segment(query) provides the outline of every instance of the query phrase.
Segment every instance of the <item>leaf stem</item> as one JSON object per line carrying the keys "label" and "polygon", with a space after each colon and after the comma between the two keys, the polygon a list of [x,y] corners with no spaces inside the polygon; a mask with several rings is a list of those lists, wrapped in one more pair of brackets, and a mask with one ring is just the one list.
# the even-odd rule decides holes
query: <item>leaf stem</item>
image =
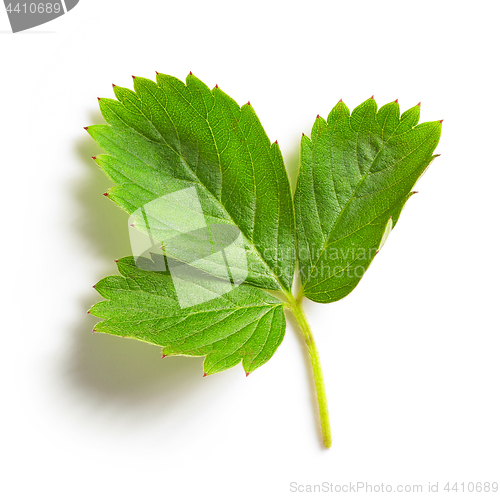
{"label": "leaf stem", "polygon": [[319,355],[310,326],[307,320],[302,304],[302,299],[300,296],[296,299],[290,301],[290,308],[298,324],[306,343],[310,358],[313,372],[320,417],[321,430],[324,444],[326,448],[332,447],[332,440],[330,423],[326,392],[322,370]]}

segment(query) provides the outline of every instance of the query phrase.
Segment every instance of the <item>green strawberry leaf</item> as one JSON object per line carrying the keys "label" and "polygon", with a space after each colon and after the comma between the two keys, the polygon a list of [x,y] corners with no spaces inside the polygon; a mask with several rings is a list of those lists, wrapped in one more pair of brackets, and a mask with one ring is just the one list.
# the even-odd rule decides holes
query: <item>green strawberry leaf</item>
{"label": "green strawberry leaf", "polygon": [[[97,323],[94,331],[141,340],[162,347],[164,355],[204,356],[205,376],[242,364],[247,375],[268,361],[283,340],[286,324],[283,310],[288,309],[295,318],[309,352],[316,389],[324,446],[332,444],[326,393],[318,351],[302,305],[303,296],[318,302],[333,302],[351,293],[395,226],[417,180],[436,156],[432,154],[439,140],[442,121],[419,124],[420,105],[400,114],[397,100],[378,109],[373,97],[350,112],[340,100],[326,121],[318,116],[310,137],[301,138],[301,163],[294,200],[278,144],[271,144],[249,103],[240,107],[216,86],[212,91],[190,73],[185,84],[174,77],[158,74],[156,82],[134,77],[134,91],[114,86],[116,99],[100,99],[100,107],[107,124],[86,128],[105,153],[94,158],[101,168],[117,185],[104,194],[130,214],[133,231],[148,234],[147,248],[162,252],[139,257],[134,245],[134,256],[117,261],[120,276],[108,276],[95,285],[104,300],[95,304],[88,312],[103,320]],[[291,292],[295,265],[298,258],[301,285],[296,297]]]}
{"label": "green strawberry leaf", "polygon": [[[162,257],[153,253],[150,259],[142,258],[139,262],[145,270],[138,268],[137,260],[132,257],[121,258],[117,263],[121,276],[110,276],[103,279],[96,285],[96,289],[107,301],[98,302],[88,311],[97,317],[105,319],[95,325],[95,331],[136,339],[163,347],[164,356],[174,355],[205,356],[204,373],[208,375],[228,369],[241,362],[247,375],[268,361],[282,341],[285,332],[284,303],[266,292],[250,286],[241,285],[226,293],[216,291],[216,297],[200,304],[182,309],[178,301],[176,291],[171,275],[164,268]],[[213,280],[207,285],[205,279],[201,277],[196,280],[200,291],[214,291]]]}
{"label": "green strawberry leaf", "polygon": [[[244,283],[267,289],[290,291],[295,265],[294,211],[289,181],[277,143],[271,144],[250,104],[240,107],[218,87],[211,90],[193,75],[188,75],[186,85],[174,77],[158,74],[156,83],[144,78],[134,77],[134,91],[114,86],[117,100],[100,98],[101,111],[108,125],[88,126],[88,132],[107,154],[96,157],[96,162],[117,185],[108,192],[109,198],[133,216],[133,226],[163,244],[164,251],[169,257],[188,263],[198,260],[198,269],[219,277],[222,264],[225,271],[228,261],[215,256],[208,260],[200,256],[212,239],[214,229],[220,228],[226,234],[231,228],[237,240],[237,250],[245,254],[249,273],[244,273]],[[234,256],[238,263],[230,269],[241,273],[241,256]]]}
{"label": "green strawberry leaf", "polygon": [[301,294],[316,302],[328,303],[339,300],[351,292],[358,283],[397,221],[406,202],[412,194],[412,188],[434,158],[433,153],[440,138],[441,121],[418,124],[420,104],[399,115],[398,101],[383,106],[377,111],[375,100],[372,97],[350,112],[341,100],[333,109],[326,121],[318,116],[312,129],[311,138],[303,136],[301,146],[301,162],[295,198],[298,255],[302,285]]}

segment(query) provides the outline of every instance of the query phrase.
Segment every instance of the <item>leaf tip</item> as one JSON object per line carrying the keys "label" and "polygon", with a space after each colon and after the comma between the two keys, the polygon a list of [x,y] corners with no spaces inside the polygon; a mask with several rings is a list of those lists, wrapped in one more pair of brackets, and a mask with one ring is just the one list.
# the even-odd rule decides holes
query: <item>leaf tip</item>
{"label": "leaf tip", "polygon": [[135,227],[135,224],[130,224],[130,227]]}
{"label": "leaf tip", "polygon": [[373,100],[374,99],[374,95],[373,95],[369,98]]}
{"label": "leaf tip", "polygon": [[88,309],[87,314],[90,314],[90,310],[89,311]]}
{"label": "leaf tip", "polygon": [[411,194],[412,195],[418,194],[418,191],[412,191]]}
{"label": "leaf tip", "polygon": [[417,105],[417,106],[421,106],[421,102],[420,101]]}
{"label": "leaf tip", "polygon": [[305,135],[305,133],[302,133],[302,137],[306,136]]}
{"label": "leaf tip", "polygon": [[341,98],[338,103],[343,103],[343,99]]}
{"label": "leaf tip", "polygon": [[251,104],[249,100],[247,103],[248,106],[251,106]]}
{"label": "leaf tip", "polygon": [[119,263],[117,262],[120,260],[116,259],[114,261],[115,263]]}
{"label": "leaf tip", "polygon": [[114,88],[117,86],[113,83],[112,82],[112,87]]}
{"label": "leaf tip", "polygon": [[394,102],[394,103],[398,103],[398,99],[397,98]]}
{"label": "leaf tip", "polygon": [[109,194],[108,192],[104,192],[106,193],[102,193],[104,194],[102,195],[106,197],[110,195]]}
{"label": "leaf tip", "polygon": [[217,89],[219,89],[218,84],[216,84],[215,87]]}
{"label": "leaf tip", "polygon": [[91,286],[95,289],[96,287],[96,285]]}
{"label": "leaf tip", "polygon": [[133,75],[132,74],[132,78],[135,79],[137,77]]}
{"label": "leaf tip", "polygon": [[203,375],[203,377],[205,377],[209,374],[205,372]]}
{"label": "leaf tip", "polygon": [[246,376],[247,378],[250,374],[250,372],[246,372]]}
{"label": "leaf tip", "polygon": [[162,354],[161,359],[163,359],[168,356],[166,354]]}
{"label": "leaf tip", "polygon": [[94,329],[96,328],[92,329],[92,333],[96,333],[96,329]]}
{"label": "leaf tip", "polygon": [[191,77],[193,75],[192,71],[190,71],[189,74]]}
{"label": "leaf tip", "polygon": [[155,71],[156,75],[159,75],[159,72],[157,71]]}
{"label": "leaf tip", "polygon": [[86,130],[88,130],[88,126],[87,126],[83,128],[85,129],[84,130],[88,131]]}
{"label": "leaf tip", "polygon": [[316,119],[319,119],[320,117],[320,116],[318,113]]}
{"label": "leaf tip", "polygon": [[95,161],[96,160],[96,156],[92,156],[91,158]]}
{"label": "leaf tip", "polygon": [[100,101],[102,99],[99,97],[97,97],[98,101]]}
{"label": "leaf tip", "polygon": [[443,121],[443,118],[442,120],[439,120],[440,125]]}
{"label": "leaf tip", "polygon": [[274,144],[278,144],[278,142],[279,141],[275,140]]}

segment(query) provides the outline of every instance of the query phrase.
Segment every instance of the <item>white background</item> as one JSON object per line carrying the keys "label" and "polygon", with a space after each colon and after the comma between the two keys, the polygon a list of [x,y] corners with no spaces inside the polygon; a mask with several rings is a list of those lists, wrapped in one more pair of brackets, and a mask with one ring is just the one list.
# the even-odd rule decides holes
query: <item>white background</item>
{"label": "white background", "polygon": [[[499,144],[498,1],[331,1],[288,2],[82,0],[68,15],[25,33],[11,34],[6,13],[0,9],[0,138],[2,237],[2,292],[0,449],[3,453],[0,488],[5,495],[290,495],[290,483],[308,484],[357,482],[419,484],[455,482],[500,481],[499,316]],[[444,119],[438,158],[420,182],[399,223],[358,288],[343,301],[329,305],[307,304],[323,363],[334,437],[332,450],[321,448],[305,348],[292,327],[272,360],[246,379],[241,366],[202,380],[202,359],[179,357],[160,360],[160,348],[90,332],[96,320],[85,312],[99,298],[91,286],[103,276],[117,272],[113,259],[130,254],[126,215],[101,194],[111,185],[90,158],[99,151],[82,127],[101,122],[96,97],[112,97],[111,83],[132,87],[131,74],[153,78],[156,70],[184,79],[190,70],[212,88],[216,83],[241,104],[250,99],[272,141],[278,139],[289,167],[296,165],[300,132],[309,132],[317,113],[325,117],[341,97],[351,109],[373,94],[379,106],[398,97],[402,110],[422,101],[421,121]]]}

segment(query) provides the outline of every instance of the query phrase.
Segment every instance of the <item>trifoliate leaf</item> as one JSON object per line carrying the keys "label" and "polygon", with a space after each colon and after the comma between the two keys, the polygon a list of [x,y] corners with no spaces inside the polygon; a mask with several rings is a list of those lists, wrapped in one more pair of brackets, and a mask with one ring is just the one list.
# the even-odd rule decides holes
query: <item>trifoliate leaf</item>
{"label": "trifoliate leaf", "polygon": [[[177,299],[177,293],[171,275],[165,270],[160,256],[152,254],[152,259],[140,259],[140,266],[148,270],[139,269],[135,257],[126,257],[117,261],[121,276],[110,276],[103,279],[96,285],[96,290],[107,300],[96,304],[89,310],[93,315],[105,319],[95,326],[95,331],[136,339],[163,347],[163,355],[205,356],[204,371],[208,375],[225,370],[242,362],[244,369],[248,374],[268,361],[282,341],[285,330],[285,321],[282,301],[259,289],[249,286],[241,285],[226,293],[199,304],[182,309]],[[202,276],[196,279],[200,292],[217,290],[212,280],[208,285]]]}
{"label": "trifoliate leaf", "polygon": [[420,108],[419,104],[400,115],[398,102],[385,105],[378,110],[373,97],[350,112],[341,100],[334,108],[326,121],[318,116],[312,129],[311,138],[303,136],[301,146],[301,162],[295,198],[299,262],[302,282],[302,294],[313,301],[326,303],[338,300],[350,293],[358,283],[391,230],[396,224],[404,204],[411,195],[412,188],[434,158],[432,154],[439,140],[442,122],[418,123]]}
{"label": "trifoliate leaf", "polygon": [[[413,186],[429,165],[440,136],[441,121],[419,124],[419,105],[400,115],[397,101],[379,108],[371,98],[350,112],[341,100],[334,108],[326,121],[318,116],[310,138],[304,136],[301,145],[301,164],[294,202],[278,144],[271,144],[249,103],[240,107],[217,87],[211,90],[191,74],[185,83],[159,73],[156,83],[142,78],[134,78],[134,91],[115,86],[116,99],[100,99],[101,111],[108,124],[88,127],[89,133],[107,153],[94,159],[117,186],[105,194],[131,215],[133,256],[117,261],[120,275],[103,278],[95,287],[104,299],[88,311],[103,320],[94,327],[96,331],[137,339],[162,347],[164,355],[205,356],[204,367],[206,375],[225,370],[241,362],[247,374],[267,362],[281,343],[285,330],[284,307],[294,315],[308,349],[316,388],[324,445],[330,448],[332,441],[325,387],[318,351],[302,305],[303,296],[318,302],[333,302],[345,296],[355,287],[396,224]],[[139,232],[150,235],[145,248],[162,251],[144,258],[145,246],[136,251],[132,234]],[[296,257],[299,263],[301,286],[296,297],[291,293]]]}

